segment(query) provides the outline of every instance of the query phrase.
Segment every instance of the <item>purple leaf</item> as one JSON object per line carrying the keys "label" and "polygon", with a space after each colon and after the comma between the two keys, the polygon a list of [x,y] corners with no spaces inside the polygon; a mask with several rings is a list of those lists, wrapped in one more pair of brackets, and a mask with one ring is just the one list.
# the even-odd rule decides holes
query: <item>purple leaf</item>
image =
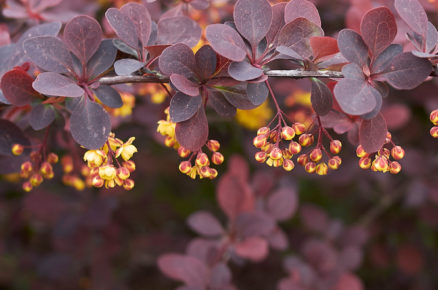
{"label": "purple leaf", "polygon": [[117,54],[117,50],[113,43],[111,39],[107,39],[102,41],[98,49],[88,62],[87,67],[88,73],[91,79],[99,76],[108,70],[113,64]]}
{"label": "purple leaf", "polygon": [[149,38],[151,34],[152,26],[152,21],[149,12],[145,6],[137,3],[127,3],[120,8],[120,12],[129,18],[134,25],[136,29],[136,34],[141,43],[141,48],[148,45]]}
{"label": "purple leaf", "polygon": [[272,233],[267,237],[269,244],[271,247],[277,250],[283,251],[287,249],[289,244],[288,239],[284,231],[283,231],[278,227],[276,227]]}
{"label": "purple leaf", "polygon": [[394,6],[397,11],[402,19],[406,22],[413,31],[419,34],[424,38],[426,34],[428,22],[427,15],[422,6],[418,0],[395,0]]}
{"label": "purple leaf", "polygon": [[55,119],[56,115],[54,108],[50,105],[39,104],[32,108],[29,120],[29,123],[34,130],[40,130],[45,128],[51,124]]}
{"label": "purple leaf", "polygon": [[380,94],[379,92],[364,80],[350,79],[341,79],[336,85],[334,91],[335,97],[341,108],[345,113],[352,115],[362,115],[371,112],[376,106],[376,95]]}
{"label": "purple leaf", "polygon": [[426,52],[430,52],[434,51],[435,48],[438,41],[438,32],[434,25],[430,22],[428,22],[427,36],[426,39]]}
{"label": "purple leaf", "polygon": [[54,22],[50,23],[46,23],[34,26],[29,29],[21,35],[18,41],[18,43],[22,43],[27,39],[29,39],[33,37],[42,36],[57,36],[62,26],[62,23],[58,22]]}
{"label": "purple leaf", "polygon": [[211,47],[210,45],[204,45],[197,51],[195,55],[196,67],[196,71],[199,76],[200,76],[201,80],[205,80],[209,78],[216,70],[217,60],[217,56],[215,52]]}
{"label": "purple leaf", "polygon": [[272,10],[271,6],[268,1],[264,0],[240,0],[235,4],[233,16],[236,27],[240,34],[247,40],[248,40],[252,47],[256,48],[258,44],[266,35],[269,30],[272,20]]}
{"label": "purple leaf", "polygon": [[259,262],[266,258],[268,254],[268,244],[266,240],[258,237],[250,237],[235,245],[235,250],[236,254],[243,258],[245,258],[255,262]]}
{"label": "purple leaf", "polygon": [[177,123],[175,131],[177,141],[184,147],[189,150],[193,152],[199,150],[207,142],[208,136],[208,124],[205,112],[203,107],[201,106],[196,114],[191,118],[183,122]]}
{"label": "purple leaf", "polygon": [[[0,119],[0,155],[13,156],[11,149],[14,144],[20,144],[24,146],[30,145],[28,138],[24,134],[20,128],[13,123],[9,121],[4,119]],[[25,150],[28,152],[30,150]]]}
{"label": "purple leaf", "polygon": [[60,74],[52,72],[46,72],[38,75],[36,79],[33,84],[33,88],[40,93],[50,96],[77,97],[80,97],[84,95],[84,90],[77,85],[75,81]]}
{"label": "purple leaf", "polygon": [[286,46],[292,49],[304,58],[310,58],[313,54],[312,50],[310,46],[310,38],[316,36],[323,36],[323,32],[321,28],[317,25],[304,18],[298,18],[293,21],[287,24],[280,30],[278,38],[278,45]]}
{"label": "purple leaf", "polygon": [[181,92],[187,95],[194,97],[199,95],[200,93],[199,89],[199,85],[189,80],[185,77],[181,75],[177,74],[172,74],[170,77],[171,82],[174,87]]}
{"label": "purple leaf", "polygon": [[191,49],[187,45],[180,43],[181,44],[176,44],[165,49],[163,51],[159,59],[159,67],[162,73],[169,76],[174,73],[182,75],[188,78],[193,77],[196,65],[195,57]]}
{"label": "purple leaf", "polygon": [[263,70],[259,68],[257,68],[253,66],[247,61],[243,61],[241,62],[233,62],[229,65],[228,70],[229,75],[233,78],[239,81],[245,81],[255,79],[263,75]]}
{"label": "purple leaf", "polygon": [[224,233],[224,229],[220,223],[213,215],[208,212],[204,211],[200,211],[193,214],[188,218],[187,222],[190,227],[196,232],[201,235],[209,237],[214,237],[222,235]]}
{"label": "purple leaf", "polygon": [[240,35],[232,28],[227,25],[223,24],[213,24],[206,27],[206,37],[208,41],[214,50],[220,55],[233,61],[238,62],[243,61],[246,56],[246,46]]}
{"label": "purple leaf", "polygon": [[292,188],[288,187],[282,187],[271,195],[268,199],[267,204],[267,209],[271,216],[275,218],[276,220],[281,221],[286,220],[292,217],[296,210],[298,205],[298,200],[296,192]]}
{"label": "purple leaf", "polygon": [[44,70],[53,72],[62,73],[71,73],[73,65],[73,61],[69,51],[66,48],[63,42],[59,39],[55,37],[51,36],[41,36],[28,39],[23,43],[26,54],[31,60],[35,64]]}
{"label": "purple leaf", "polygon": [[[303,57],[296,52],[291,48],[286,46],[278,46],[276,49],[278,52],[293,59],[299,60],[303,60]],[[280,56],[281,59],[285,58],[284,56]]]}
{"label": "purple leaf", "polygon": [[354,31],[349,29],[344,29],[339,32],[338,38],[338,46],[340,51],[345,58],[349,61],[357,64],[361,66],[361,67],[367,64],[368,56],[368,49],[365,43],[360,35]]}
{"label": "purple leaf", "polygon": [[236,113],[236,108],[228,102],[224,95],[220,92],[215,90],[209,90],[208,93],[209,98],[208,99],[208,103],[220,116],[225,117],[233,117]]}
{"label": "purple leaf", "polygon": [[284,19],[286,24],[291,22],[296,19],[301,17],[306,19],[321,27],[321,20],[317,9],[313,3],[309,1],[305,0],[293,0],[286,4],[284,15]]}
{"label": "purple leaf", "polygon": [[245,84],[241,84],[234,87],[217,87],[218,90],[225,96],[226,100],[230,103],[235,107],[239,109],[246,110],[250,110],[256,108],[257,106],[252,103],[246,92],[247,86],[243,85]]}
{"label": "purple leaf", "polygon": [[182,43],[192,47],[196,46],[200,39],[201,38],[202,30],[196,22],[189,18],[185,16],[178,16],[161,19],[158,23],[158,43],[163,44],[171,44]]}
{"label": "purple leaf", "polygon": [[134,59],[128,59],[123,59],[117,60],[114,64],[114,69],[117,75],[121,76],[125,76],[130,75],[145,66],[145,63],[142,62]]}
{"label": "purple leaf", "polygon": [[158,262],[158,266],[163,273],[170,278],[184,282],[187,286],[199,286],[203,287],[207,286],[209,274],[207,267],[199,260],[193,257],[184,255],[176,254],[166,254],[159,257]]}
{"label": "purple leaf", "polygon": [[275,226],[275,222],[273,218],[269,215],[265,213],[260,211],[254,212],[244,212],[238,215],[235,222],[235,229],[236,233],[240,238],[244,238],[254,236],[267,236],[273,231]]}
{"label": "purple leaf", "polygon": [[109,8],[105,14],[107,20],[110,25],[116,33],[118,37],[128,45],[137,51],[139,50],[139,40],[137,34],[136,28],[134,24],[129,17],[122,13],[116,8]]}
{"label": "purple leaf", "polygon": [[172,121],[176,123],[181,122],[188,120],[194,116],[202,106],[202,97],[198,95],[193,97],[180,92],[177,92],[172,98],[170,102],[169,114]]}
{"label": "purple leaf", "polygon": [[105,105],[111,108],[120,108],[123,104],[123,102],[119,93],[115,89],[110,86],[104,85],[100,85],[98,88],[93,90],[99,100]]}
{"label": "purple leaf", "polygon": [[397,44],[393,44],[389,46],[377,56],[372,64],[372,74],[376,74],[384,71],[389,65],[394,57],[402,53],[403,49],[401,45]]}
{"label": "purple leaf", "polygon": [[280,30],[285,24],[284,17],[284,13],[286,4],[285,2],[281,2],[276,4],[272,6],[272,14],[273,12],[272,22],[269,30],[266,35],[266,39],[268,44],[275,43],[278,33]]}
{"label": "purple leaf", "polygon": [[109,115],[102,107],[102,106],[87,99],[85,99],[77,105],[70,118],[70,129],[73,139],[78,143],[88,149],[97,149],[102,147],[107,140],[111,129],[111,124]]}
{"label": "purple leaf", "polygon": [[21,69],[14,69],[4,74],[1,80],[0,86],[7,101],[16,106],[23,106],[28,104],[39,95],[33,88],[32,85],[34,79]]}
{"label": "purple leaf", "polygon": [[247,95],[249,99],[249,100],[253,105],[258,106],[265,102],[266,99],[269,93],[269,91],[264,81],[259,83],[248,83],[247,86]]}
{"label": "purple leaf", "polygon": [[375,118],[380,111],[382,107],[383,103],[383,97],[389,93],[388,91],[385,91],[385,89],[389,89],[387,85],[384,83],[373,82],[373,85],[375,89],[379,91],[379,92],[378,96],[377,94],[375,95],[376,99],[376,105],[374,109],[370,112],[360,116],[362,117],[360,118],[368,120]]}
{"label": "purple leaf", "polygon": [[81,61],[82,65],[85,65],[91,57],[92,57],[99,47],[101,42],[103,33],[101,28],[99,24],[95,19],[88,16],[82,15],[84,16],[77,16],[67,23],[64,29],[64,41],[66,45],[73,54]]}
{"label": "purple leaf", "polygon": [[137,51],[133,48],[127,45],[126,43],[119,39],[112,39],[113,44],[117,49],[126,54],[128,54],[136,58],[139,58],[139,55]]}
{"label": "purple leaf", "polygon": [[368,153],[373,153],[378,151],[384,144],[387,134],[387,128],[386,121],[381,113],[374,118],[370,120],[363,120],[360,126],[359,133],[359,139],[360,143],[363,147],[364,150]]}
{"label": "purple leaf", "polygon": [[212,268],[211,273],[210,282],[209,286],[213,289],[226,289],[226,288],[231,282],[232,275],[231,271],[225,263],[221,262],[219,263],[218,263]]}
{"label": "purple leaf", "polygon": [[412,89],[418,86],[423,83],[430,74],[432,70],[432,64],[426,59],[419,58],[415,56],[408,52],[397,55],[393,58],[389,66],[385,70],[382,74],[380,78],[387,81],[390,85],[397,89]]}
{"label": "purple leaf", "polygon": [[351,79],[355,79],[365,81],[365,77],[364,73],[362,69],[358,64],[354,63],[350,63],[345,65],[342,67],[342,72],[344,76],[344,78]]}
{"label": "purple leaf", "polygon": [[311,91],[311,100],[312,106],[314,110],[318,115],[322,116],[328,114],[332,108],[333,103],[332,94],[331,90],[327,86],[325,83],[315,78],[310,79],[312,84]]}
{"label": "purple leaf", "polygon": [[200,10],[204,10],[208,8],[210,4],[210,0],[192,0],[190,3],[191,6],[195,9]]}
{"label": "purple leaf", "polygon": [[377,56],[391,44],[395,37],[397,33],[397,25],[395,19],[393,15],[389,9],[385,7],[378,7],[367,12],[364,16],[362,20],[360,28],[362,36],[364,41],[367,45],[373,57]]}

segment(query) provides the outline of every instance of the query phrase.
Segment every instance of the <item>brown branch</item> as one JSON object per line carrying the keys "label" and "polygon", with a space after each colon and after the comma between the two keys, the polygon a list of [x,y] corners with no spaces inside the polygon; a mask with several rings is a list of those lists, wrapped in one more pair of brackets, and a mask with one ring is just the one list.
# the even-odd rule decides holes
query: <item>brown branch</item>
{"label": "brown branch", "polygon": [[168,83],[170,79],[166,77],[162,77],[146,75],[147,76],[120,76],[104,77],[99,80],[100,84],[107,85],[112,85],[128,83]]}

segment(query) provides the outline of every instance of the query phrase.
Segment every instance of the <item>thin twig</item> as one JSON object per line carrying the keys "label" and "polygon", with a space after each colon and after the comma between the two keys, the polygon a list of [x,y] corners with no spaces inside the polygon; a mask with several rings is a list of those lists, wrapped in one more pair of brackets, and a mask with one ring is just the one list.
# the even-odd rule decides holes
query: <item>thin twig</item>
{"label": "thin twig", "polygon": [[165,77],[149,76],[115,76],[111,77],[104,77],[99,80],[100,84],[107,85],[111,85],[129,83],[167,83],[169,82],[169,78]]}

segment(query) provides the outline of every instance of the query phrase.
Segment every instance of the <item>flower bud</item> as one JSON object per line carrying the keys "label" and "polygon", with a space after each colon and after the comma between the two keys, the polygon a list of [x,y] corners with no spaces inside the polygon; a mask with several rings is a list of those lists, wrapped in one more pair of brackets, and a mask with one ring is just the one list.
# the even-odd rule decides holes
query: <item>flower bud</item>
{"label": "flower bud", "polygon": [[398,174],[401,170],[402,167],[401,167],[400,163],[396,162],[398,161],[394,161],[389,164],[389,170],[391,174]]}
{"label": "flower bud", "polygon": [[50,163],[54,164],[58,162],[59,160],[59,159],[58,155],[52,152],[48,154],[47,161]]}
{"label": "flower bud", "polygon": [[277,148],[279,147],[274,147],[270,153],[269,156],[271,159],[276,160],[281,159],[283,156],[281,149]]}
{"label": "flower bud", "polygon": [[214,152],[212,155],[211,160],[212,158],[212,163],[216,165],[220,165],[221,164],[224,162],[224,157],[221,153],[217,152]]}
{"label": "flower bud", "polygon": [[213,168],[209,168],[210,173],[210,177],[208,178],[212,179],[216,178],[218,176],[218,172],[217,170]]}
{"label": "flower bud", "polygon": [[356,153],[357,157],[362,158],[368,155],[368,153],[364,150],[362,145],[359,145],[356,150]]}
{"label": "flower bud", "polygon": [[38,173],[34,173],[30,178],[30,180],[29,180],[33,187],[37,187],[38,186],[43,182],[43,178],[41,174]]}
{"label": "flower bud", "polygon": [[304,134],[299,137],[299,142],[301,146],[306,147],[307,147],[313,144],[314,140],[314,136],[311,134]]}
{"label": "flower bud", "polygon": [[209,140],[206,145],[208,149],[212,152],[215,152],[219,150],[220,148],[220,143],[216,140]]}
{"label": "flower bud", "polygon": [[207,154],[203,153],[204,152],[199,152],[197,155],[195,163],[200,167],[208,166],[210,162],[209,161]]}
{"label": "flower bud", "polygon": [[184,161],[179,164],[179,168],[180,172],[184,174],[188,174],[191,171],[192,167],[189,161]]}
{"label": "flower bud", "polygon": [[30,173],[33,169],[32,163],[29,161],[27,161],[21,164],[21,171],[23,172]]}
{"label": "flower bud", "polygon": [[173,137],[167,136],[169,137],[166,137],[164,141],[164,145],[167,147],[173,147],[176,143],[176,139]]}
{"label": "flower bud", "polygon": [[188,157],[191,152],[191,151],[187,149],[182,146],[181,145],[178,149],[178,151],[177,151],[179,156],[182,158],[184,158]]}
{"label": "flower bud", "polygon": [[300,144],[297,142],[293,141],[291,142],[290,142],[289,146],[288,150],[289,148],[290,153],[294,155],[300,153],[302,148]]}
{"label": "flower bud", "polygon": [[211,173],[209,169],[211,168],[207,166],[203,166],[205,167],[200,167],[199,172],[200,176],[203,178],[210,178]]}
{"label": "flower bud", "polygon": [[295,132],[293,128],[289,126],[285,126],[284,128],[283,126],[281,133],[281,138],[284,140],[288,140],[286,141],[292,140],[295,136]]}
{"label": "flower bud", "polygon": [[328,167],[333,170],[337,170],[338,169],[340,165],[336,159],[334,158],[332,158],[328,160]]}
{"label": "flower bud", "polygon": [[64,173],[68,173],[72,172],[74,167],[73,164],[73,160],[71,156],[70,155],[66,155],[61,158],[61,162],[63,169]]}
{"label": "flower bud", "polygon": [[123,184],[123,188],[128,191],[133,189],[135,185],[135,182],[131,179],[127,179],[125,180],[124,180]]}
{"label": "flower bud", "polygon": [[322,158],[322,152],[319,148],[315,148],[317,149],[314,149],[310,152],[309,156],[310,160],[315,161],[313,162],[317,162],[321,160]]}
{"label": "flower bud", "polygon": [[434,126],[436,127],[432,127],[430,130],[430,135],[434,138],[438,138],[438,126]]}
{"label": "flower bud", "polygon": [[438,126],[438,109],[433,111],[432,111],[430,115],[430,121],[436,126]]}
{"label": "flower bud", "polygon": [[23,190],[27,192],[30,192],[33,188],[32,184],[30,183],[32,182],[27,181],[23,183],[22,186]]}
{"label": "flower bud", "polygon": [[300,123],[297,122],[292,125],[292,127],[294,130],[296,135],[300,135],[304,133],[306,130],[306,128],[304,124]]}
{"label": "flower bud", "polygon": [[282,152],[283,158],[286,159],[291,159],[293,156],[288,149],[283,149]]}
{"label": "flower bud", "polygon": [[80,171],[82,176],[86,177],[90,175],[91,171],[91,170],[88,166],[84,165],[82,166]]}
{"label": "flower bud", "polygon": [[107,181],[112,180],[115,178],[117,173],[115,167],[112,165],[105,165],[100,167],[98,173],[101,178]]}
{"label": "flower bud", "polygon": [[92,185],[95,187],[99,188],[103,187],[104,183],[104,180],[98,175],[96,176],[94,176],[92,180]]}
{"label": "flower bud", "polygon": [[275,143],[279,140],[279,135],[278,131],[274,130],[276,131],[271,131],[270,135],[269,137],[272,142]]}
{"label": "flower bud", "polygon": [[375,168],[379,171],[384,172],[388,171],[388,161],[386,157],[382,156],[377,156],[373,163]]}
{"label": "flower bud", "polygon": [[283,162],[283,169],[287,171],[292,171],[294,169],[295,165],[293,161],[289,159],[285,159]]}
{"label": "flower bud", "polygon": [[24,150],[24,147],[20,144],[14,144],[11,149],[12,154],[16,156],[18,156],[22,154]]}
{"label": "flower bud", "polygon": [[268,156],[269,155],[265,152],[261,151],[255,154],[255,160],[260,163],[264,163],[266,160]]}
{"label": "flower bud", "polygon": [[262,127],[258,129],[257,134],[258,135],[265,135],[269,133],[270,132],[270,128],[268,127]]}
{"label": "flower bud", "polygon": [[130,172],[134,172],[136,169],[136,165],[134,161],[130,160],[131,161],[126,161],[122,163],[123,167],[126,167]]}
{"label": "flower bud", "polygon": [[383,156],[387,158],[388,160],[391,154],[391,151],[389,149],[385,148],[381,148],[378,152],[378,156]]}
{"label": "flower bud", "polygon": [[385,144],[387,144],[391,142],[392,138],[392,136],[390,132],[387,132],[385,140]]}
{"label": "flower bud", "polygon": [[40,169],[40,173],[45,177],[45,175],[47,175],[51,173],[53,173],[53,169],[51,164],[48,162],[43,162],[41,165]]}
{"label": "flower bud", "polygon": [[276,159],[278,160],[273,160],[272,165],[272,166],[276,168],[282,166],[283,164],[283,159]]}
{"label": "flower bud", "polygon": [[339,154],[339,152],[340,152],[342,148],[342,144],[341,141],[337,140],[332,140],[330,143],[330,149],[331,153],[335,154]]}
{"label": "flower bud", "polygon": [[305,168],[306,172],[310,173],[314,173],[316,171],[316,167],[317,167],[316,163],[312,162],[308,162],[305,164]]}
{"label": "flower bud", "polygon": [[326,163],[322,162],[323,163],[319,163],[316,167],[316,173],[321,176],[326,175],[327,175],[328,169],[328,167]]}
{"label": "flower bud", "polygon": [[117,177],[121,179],[121,180],[125,180],[130,177],[130,171],[125,167],[120,167],[118,168],[117,169]]}
{"label": "flower bud", "polygon": [[391,156],[396,160],[400,160],[404,158],[405,154],[405,153],[404,149],[400,146],[394,146],[391,151]]}
{"label": "flower bud", "polygon": [[362,157],[361,159],[360,157],[359,164],[360,168],[365,169],[369,169],[371,166],[371,158],[367,157]]}
{"label": "flower bud", "polygon": [[301,154],[297,159],[297,161],[300,165],[305,166],[309,160],[309,158],[307,154]]}
{"label": "flower bud", "polygon": [[264,135],[260,135],[256,136],[253,140],[253,145],[257,148],[261,148],[265,146],[267,142],[266,136]]}
{"label": "flower bud", "polygon": [[81,191],[85,189],[85,185],[84,181],[80,178],[76,176],[73,179],[73,181],[72,185],[77,191]]}

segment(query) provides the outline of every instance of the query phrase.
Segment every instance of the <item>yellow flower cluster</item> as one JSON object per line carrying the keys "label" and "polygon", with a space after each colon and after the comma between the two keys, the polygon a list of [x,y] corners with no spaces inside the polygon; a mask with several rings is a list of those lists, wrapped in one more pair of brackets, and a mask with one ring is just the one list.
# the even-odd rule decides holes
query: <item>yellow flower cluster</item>
{"label": "yellow flower cluster", "polygon": [[[92,186],[99,188],[105,186],[105,188],[113,188],[117,185],[122,187],[127,190],[131,190],[134,186],[134,181],[129,179],[130,175],[136,168],[135,163],[131,160],[133,154],[137,152],[137,148],[132,144],[136,137],[131,137],[126,143],[115,137],[114,133],[111,133],[106,143],[102,148],[95,150],[88,150],[84,155],[84,161],[86,161],[89,169],[88,175],[91,180]],[[120,157],[123,159],[122,164],[116,159]],[[114,160],[116,160],[117,168],[114,164]]]}
{"label": "yellow flower cluster", "polygon": [[266,125],[272,117],[273,113],[270,107],[267,99],[263,104],[254,109],[250,110],[242,110],[238,109],[236,113],[236,119],[239,124],[243,127],[250,130],[256,130],[261,127]]}
{"label": "yellow flower cluster", "polygon": [[438,138],[438,109],[433,111],[432,111],[430,115],[430,120],[434,125],[435,126],[430,129],[430,133],[433,138]]}
{"label": "yellow flower cluster", "polygon": [[175,132],[176,123],[170,121],[169,108],[166,108],[164,112],[166,115],[166,120],[160,120],[158,121],[157,132],[161,134],[161,135],[165,137],[164,144],[168,147],[173,147],[174,149],[178,149],[180,145],[177,141],[176,139]]}

